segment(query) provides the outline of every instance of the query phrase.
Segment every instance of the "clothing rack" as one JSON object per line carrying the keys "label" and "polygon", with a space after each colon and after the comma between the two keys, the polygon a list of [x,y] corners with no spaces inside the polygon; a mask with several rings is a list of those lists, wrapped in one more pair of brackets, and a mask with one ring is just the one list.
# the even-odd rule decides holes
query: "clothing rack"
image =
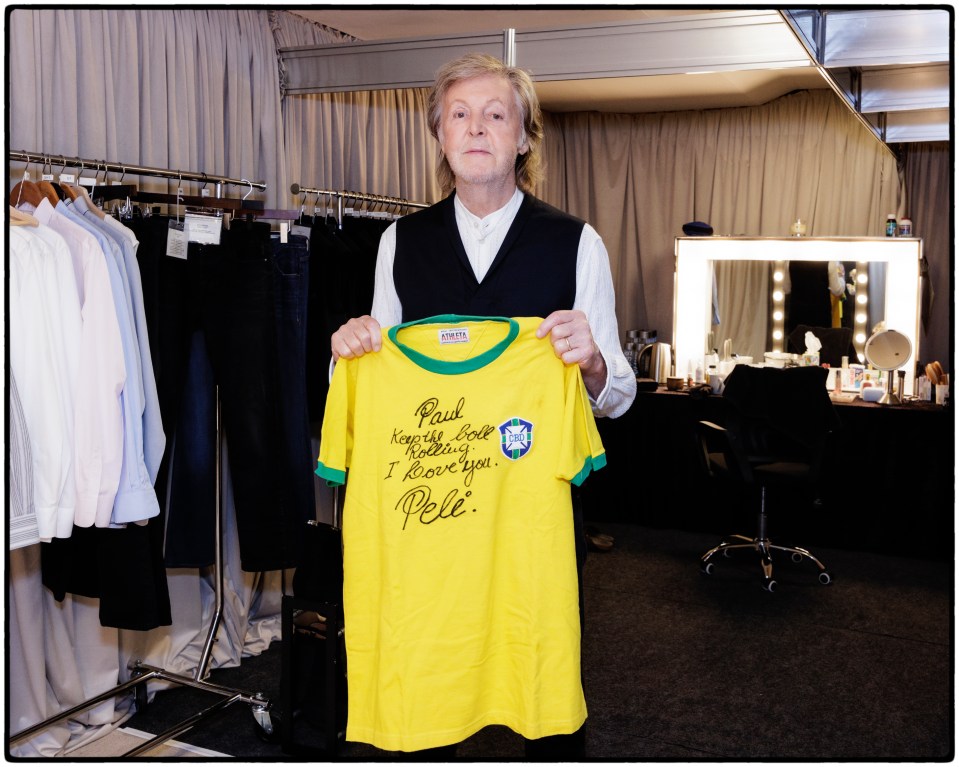
{"label": "clothing rack", "polygon": [[155,177],[215,184],[215,197],[221,197],[223,185],[246,186],[251,190],[265,191],[267,187],[265,182],[233,178],[202,172],[175,170],[122,163],[105,160],[88,159],[43,153],[9,150],[7,160],[54,166],[88,169],[93,172],[121,172],[121,180],[126,173]]}
{"label": "clothing rack", "polygon": [[428,208],[432,204],[407,200],[403,198],[348,191],[336,191],[302,186],[297,183],[293,183],[290,188],[290,192],[294,195],[302,194],[306,195],[313,194],[318,197],[322,196],[337,200],[337,222],[342,226],[344,208],[343,207],[344,200],[351,200],[389,206],[395,206],[411,208]]}
{"label": "clothing rack", "polygon": [[[251,693],[218,685],[205,681],[216,637],[223,617],[224,589],[222,525],[224,514],[222,494],[222,453],[221,404],[218,385],[215,394],[216,411],[215,442],[215,508],[213,581],[214,591],[214,610],[204,646],[192,678],[134,661],[128,665],[132,675],[129,681],[11,736],[8,745],[28,739],[61,722],[68,720],[89,709],[132,688],[138,709],[145,705],[147,700],[146,682],[155,679],[222,695],[223,700],[149,740],[123,756],[136,756],[186,732],[205,719],[219,713],[235,702],[249,703],[258,728],[267,736],[273,736],[274,728],[270,714],[271,702],[260,693]],[[266,190],[266,183],[206,174],[202,172],[173,170],[126,164],[102,160],[88,160],[36,152],[8,151],[8,161],[32,162],[98,171],[114,172],[215,184],[217,198],[203,198],[203,204],[217,201],[224,185],[246,186],[252,189]]]}

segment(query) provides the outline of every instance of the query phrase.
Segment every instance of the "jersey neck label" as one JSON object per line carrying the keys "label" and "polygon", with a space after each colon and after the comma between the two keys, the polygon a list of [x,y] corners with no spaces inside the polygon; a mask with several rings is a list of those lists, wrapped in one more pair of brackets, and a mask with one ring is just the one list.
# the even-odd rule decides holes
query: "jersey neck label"
{"label": "jersey neck label", "polygon": [[443,328],[438,331],[440,345],[459,344],[469,343],[470,339],[469,327],[459,327],[457,328]]}

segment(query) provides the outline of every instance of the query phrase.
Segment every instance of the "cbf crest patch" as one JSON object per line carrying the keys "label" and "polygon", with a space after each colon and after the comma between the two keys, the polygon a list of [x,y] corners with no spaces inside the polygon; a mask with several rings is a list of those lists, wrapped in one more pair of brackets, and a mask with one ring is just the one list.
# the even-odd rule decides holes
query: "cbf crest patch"
{"label": "cbf crest patch", "polygon": [[514,417],[501,424],[498,428],[501,435],[501,445],[502,451],[506,457],[512,460],[517,460],[529,452],[533,439],[533,423],[520,418]]}

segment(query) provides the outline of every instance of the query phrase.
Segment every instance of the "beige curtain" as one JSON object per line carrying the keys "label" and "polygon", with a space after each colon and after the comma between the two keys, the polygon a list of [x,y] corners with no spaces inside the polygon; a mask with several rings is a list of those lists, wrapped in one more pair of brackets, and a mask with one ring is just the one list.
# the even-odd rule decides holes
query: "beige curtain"
{"label": "beige curtain", "polygon": [[[762,362],[764,353],[769,347],[767,334],[770,296],[770,264],[759,261],[716,261],[715,268],[716,289],[714,295],[717,303],[715,317],[720,322],[711,325],[712,341],[709,348],[722,352],[724,340],[731,339],[735,341],[733,352],[739,355],[752,356],[755,362]],[[679,375],[687,371],[677,371]]]}
{"label": "beige curtain", "polygon": [[[411,89],[327,94],[287,95],[282,102],[291,181],[313,188],[350,191],[398,197],[418,202],[437,202],[442,195],[433,175],[438,147],[426,128],[426,89]],[[289,202],[299,204],[299,199],[291,196]]]}
{"label": "beige curtain", "polygon": [[[288,188],[275,51],[267,11],[207,9],[181,10],[18,9],[8,14],[9,64],[10,148],[198,172],[267,182],[266,207],[275,208],[275,191]],[[143,178],[141,188],[155,188],[166,183]],[[225,194],[238,194],[240,190],[227,188]]]}
{"label": "beige curtain", "polygon": [[610,252],[621,331],[630,328],[657,328],[662,341],[671,339],[675,236],[682,236],[682,224],[695,220],[708,222],[717,234],[768,236],[788,235],[790,223],[800,217],[808,222],[808,235],[880,235],[886,211],[896,209],[899,187],[894,158],[856,119],[831,91],[798,92],[759,107],[639,115],[557,114],[548,116],[547,147],[547,180],[539,192],[544,199],[592,222],[603,237]]}
{"label": "beige curtain", "polygon": [[950,307],[952,292],[952,273],[950,228],[954,214],[951,198],[954,175],[954,166],[948,143],[944,142],[905,144],[902,149],[905,156],[904,173],[907,201],[903,212],[913,220],[914,235],[923,239],[923,252],[928,265],[928,271],[924,278],[922,309],[922,326],[920,342],[920,359],[924,361],[939,360],[950,373],[954,372],[950,367],[951,332],[953,328]]}

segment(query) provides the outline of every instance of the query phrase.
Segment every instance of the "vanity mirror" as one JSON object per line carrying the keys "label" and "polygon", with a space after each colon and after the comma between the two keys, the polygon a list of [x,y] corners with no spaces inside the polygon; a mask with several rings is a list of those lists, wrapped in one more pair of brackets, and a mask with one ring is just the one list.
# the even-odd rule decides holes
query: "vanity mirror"
{"label": "vanity mirror", "polygon": [[[905,392],[911,395],[918,351],[921,240],[917,238],[817,238],[681,237],[674,242],[676,259],[673,342],[677,376],[681,375],[715,349],[722,356],[726,339],[733,354],[761,362],[766,352],[804,352],[789,342],[790,335],[801,345],[803,333],[795,331],[799,324],[823,328],[824,353],[828,342],[837,359],[829,364],[840,364],[834,332],[824,332],[834,324],[849,328],[842,342],[851,335],[850,362],[865,362],[864,345],[879,322],[905,333],[913,347],[905,366],[906,374]],[[835,279],[840,263],[844,268],[843,285],[855,285],[854,292],[844,287],[843,318],[834,317],[834,303],[828,289],[830,272]],[[815,283],[815,313],[809,314],[807,284]]]}

